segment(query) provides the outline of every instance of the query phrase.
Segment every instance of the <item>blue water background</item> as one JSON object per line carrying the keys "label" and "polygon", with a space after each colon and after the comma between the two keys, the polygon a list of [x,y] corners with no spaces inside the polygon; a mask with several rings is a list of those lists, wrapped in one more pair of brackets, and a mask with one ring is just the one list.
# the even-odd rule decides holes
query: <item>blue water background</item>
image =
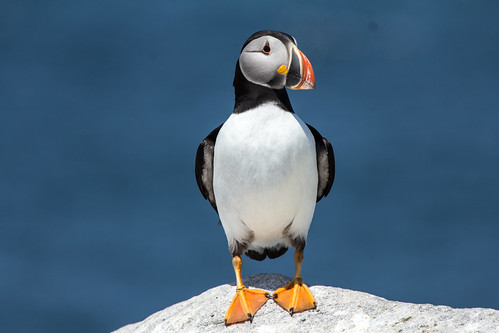
{"label": "blue water background", "polygon": [[[330,195],[318,204],[305,252],[304,279],[311,285],[323,284],[364,291],[393,300],[450,305],[454,307],[499,307],[499,1],[251,1],[88,1],[0,1],[0,332],[105,332],[142,319],[156,311],[234,279],[225,237],[214,212],[198,191],[194,176],[194,155],[200,140],[229,116],[233,106],[232,78],[240,47],[249,35],[260,29],[282,30],[293,35],[314,66],[317,88],[313,91],[290,91],[290,99],[297,113],[333,143],[337,161],[337,178]],[[268,271],[291,275],[295,272],[291,253],[266,263],[244,260],[244,276]]]}

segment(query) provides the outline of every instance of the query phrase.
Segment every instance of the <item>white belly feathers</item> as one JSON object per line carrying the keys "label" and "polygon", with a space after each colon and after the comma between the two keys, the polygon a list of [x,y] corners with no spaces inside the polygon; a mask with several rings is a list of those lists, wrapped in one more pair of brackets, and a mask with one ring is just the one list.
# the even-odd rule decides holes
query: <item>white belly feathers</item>
{"label": "white belly feathers", "polygon": [[316,159],[315,141],[306,124],[293,113],[287,112],[269,102],[253,110],[231,115],[219,132],[216,141],[214,153],[214,172],[213,179],[214,193],[221,221],[229,243],[243,239],[251,230],[254,235],[252,248],[269,247],[279,243],[290,245],[282,233],[292,223],[287,233],[294,236],[302,236],[305,240],[314,213],[318,179]]}

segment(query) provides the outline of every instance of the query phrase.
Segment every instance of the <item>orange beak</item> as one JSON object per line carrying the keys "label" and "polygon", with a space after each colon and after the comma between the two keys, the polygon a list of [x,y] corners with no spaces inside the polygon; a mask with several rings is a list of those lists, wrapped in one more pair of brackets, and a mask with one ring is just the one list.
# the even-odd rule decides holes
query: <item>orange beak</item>
{"label": "orange beak", "polygon": [[291,49],[292,56],[288,74],[286,82],[286,86],[291,89],[299,89],[303,90],[308,89],[315,89],[315,78],[312,66],[308,59],[297,47],[293,46]]}

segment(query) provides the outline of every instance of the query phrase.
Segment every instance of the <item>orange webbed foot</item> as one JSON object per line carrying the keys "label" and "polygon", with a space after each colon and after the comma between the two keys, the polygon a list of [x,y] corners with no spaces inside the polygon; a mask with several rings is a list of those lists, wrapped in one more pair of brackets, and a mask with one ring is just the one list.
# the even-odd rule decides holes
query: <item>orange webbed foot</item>
{"label": "orange webbed foot", "polygon": [[254,315],[266,302],[271,297],[269,292],[256,289],[250,289],[243,287],[236,290],[236,294],[229,307],[225,316],[225,325],[227,326],[236,323],[248,321],[252,322]]}
{"label": "orange webbed foot", "polygon": [[294,278],[290,283],[283,287],[278,289],[273,293],[273,297],[274,301],[280,305],[284,309],[292,315],[296,313],[316,308],[316,302],[308,287],[303,283],[301,278]]}

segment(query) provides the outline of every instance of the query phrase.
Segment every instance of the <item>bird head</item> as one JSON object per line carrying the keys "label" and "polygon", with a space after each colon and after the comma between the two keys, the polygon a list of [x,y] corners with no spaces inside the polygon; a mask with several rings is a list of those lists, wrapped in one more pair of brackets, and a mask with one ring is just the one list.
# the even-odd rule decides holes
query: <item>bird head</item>
{"label": "bird head", "polygon": [[243,46],[238,62],[242,73],[247,80],[258,85],[275,89],[283,89],[285,86],[291,89],[314,89],[315,85],[315,78],[311,63],[303,53],[298,49],[296,41],[293,37],[285,33],[268,30],[257,32],[250,37]]}

